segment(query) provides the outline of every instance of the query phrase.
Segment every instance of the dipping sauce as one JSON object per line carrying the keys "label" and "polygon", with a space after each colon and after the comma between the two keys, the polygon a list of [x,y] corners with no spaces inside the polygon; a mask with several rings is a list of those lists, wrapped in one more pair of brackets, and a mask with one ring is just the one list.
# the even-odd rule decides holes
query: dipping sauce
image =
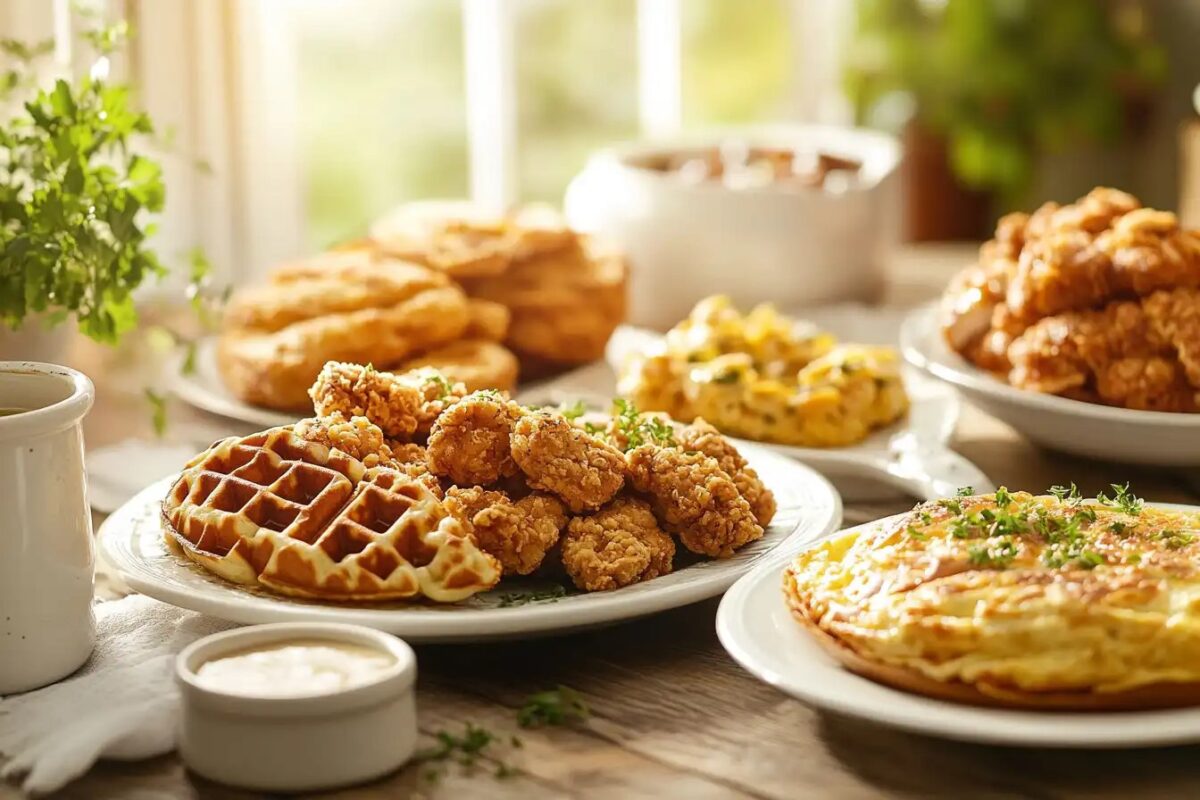
{"label": "dipping sauce", "polygon": [[29,409],[10,407],[0,407],[0,417],[10,416],[18,414],[25,413]]}
{"label": "dipping sauce", "polygon": [[396,661],[392,655],[372,647],[333,640],[314,639],[283,641],[254,647],[204,662],[196,671],[198,682],[204,688],[225,693],[251,697],[294,697],[333,693],[372,683],[394,666]]}

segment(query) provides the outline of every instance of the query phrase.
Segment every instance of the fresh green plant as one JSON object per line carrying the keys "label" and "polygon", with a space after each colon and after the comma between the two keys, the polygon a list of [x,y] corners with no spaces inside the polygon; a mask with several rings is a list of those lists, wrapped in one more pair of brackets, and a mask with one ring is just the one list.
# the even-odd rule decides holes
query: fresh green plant
{"label": "fresh green plant", "polygon": [[53,47],[47,44],[29,45],[9,40],[0,41],[0,53],[8,63],[0,80],[0,133],[0,323],[15,328],[32,315],[44,312],[55,325],[73,314],[81,331],[99,342],[114,343],[135,324],[137,317],[131,293],[149,276],[161,276],[166,270],[148,243],[166,196],[159,163],[139,150],[154,130],[150,117],[133,106],[130,87],[107,80],[108,57],[124,44],[130,31],[124,22],[89,32],[85,37],[99,57],[88,76],[55,80],[52,86],[38,86],[39,69]]}
{"label": "fresh green plant", "polygon": [[1030,182],[1038,155],[1088,143],[1114,144],[1130,133],[1133,107],[1147,100],[1166,72],[1165,52],[1153,41],[1142,3],[1123,0],[857,0],[857,30],[847,52],[843,81],[860,123],[896,128],[911,120],[947,141],[950,161],[957,176],[969,187],[994,190],[1007,205],[1018,202]]}

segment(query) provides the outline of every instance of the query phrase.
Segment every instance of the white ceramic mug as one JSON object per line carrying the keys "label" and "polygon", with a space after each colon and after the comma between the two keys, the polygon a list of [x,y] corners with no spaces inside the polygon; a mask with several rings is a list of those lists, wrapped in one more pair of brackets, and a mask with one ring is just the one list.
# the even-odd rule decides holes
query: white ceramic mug
{"label": "white ceramic mug", "polygon": [[0,361],[0,696],[32,689],[59,680],[79,668],[88,658],[94,645],[95,633],[92,606],[95,556],[85,485],[81,421],[94,402],[94,388],[87,376],[65,367],[35,362]]}

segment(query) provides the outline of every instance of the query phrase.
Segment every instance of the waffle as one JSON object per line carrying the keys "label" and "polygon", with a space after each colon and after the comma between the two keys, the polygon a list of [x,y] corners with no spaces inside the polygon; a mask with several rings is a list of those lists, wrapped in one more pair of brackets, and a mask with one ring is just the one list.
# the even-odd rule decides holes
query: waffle
{"label": "waffle", "polygon": [[284,427],[219,442],[190,462],[162,503],[167,540],[177,543],[190,559],[230,582],[260,586],[285,595],[337,601],[375,601],[423,596],[437,602],[456,602],[495,585],[501,575],[497,561],[480,550],[424,484],[387,467],[368,468],[341,451],[299,438],[290,428]]}

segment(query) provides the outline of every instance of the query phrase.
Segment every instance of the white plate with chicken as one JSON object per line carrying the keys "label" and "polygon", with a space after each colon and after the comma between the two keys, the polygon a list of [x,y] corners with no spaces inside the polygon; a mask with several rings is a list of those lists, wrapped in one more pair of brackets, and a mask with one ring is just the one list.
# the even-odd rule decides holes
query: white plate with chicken
{"label": "white plate with chicken", "polygon": [[1200,292],[1200,232],[1183,229],[1174,214],[1142,207],[1136,198],[1117,190],[1097,188],[1075,203],[1061,206],[1049,202],[1031,214],[1013,213],[1000,220],[994,237],[981,248],[979,260],[953,279],[940,303],[915,310],[903,324],[900,343],[908,362],[957,388],[971,401],[1037,443],[1085,457],[1162,466],[1200,466]]}
{"label": "white plate with chicken", "polygon": [[556,634],[630,619],[717,596],[753,566],[791,554],[839,525],[842,501],[829,482],[811,469],[752,445],[736,447],[704,422],[678,426],[632,410],[593,429],[566,412],[522,407],[496,391],[465,393],[460,383],[434,397],[416,389],[410,377],[330,362],[314,385],[315,418],[219,442],[191,459],[180,474],[151,485],[109,517],[98,535],[107,558],[132,588],[166,602],[237,622],[330,621],[364,624],[417,641],[465,641]]}

